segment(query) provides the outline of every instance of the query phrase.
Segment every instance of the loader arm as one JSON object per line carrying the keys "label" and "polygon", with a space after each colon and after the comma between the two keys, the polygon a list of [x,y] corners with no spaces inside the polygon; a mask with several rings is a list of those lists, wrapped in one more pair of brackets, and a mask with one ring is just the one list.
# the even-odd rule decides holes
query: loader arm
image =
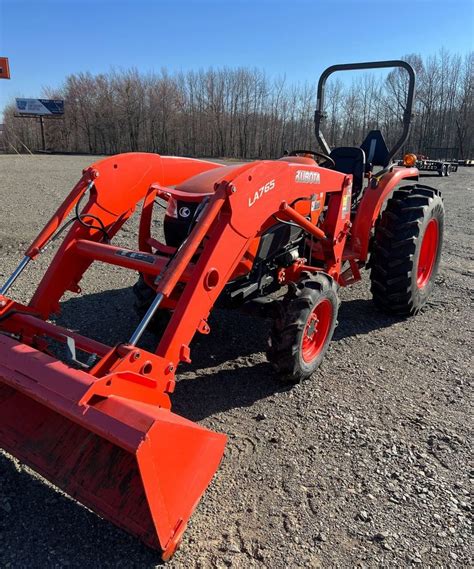
{"label": "loader arm", "polygon": [[[142,154],[130,154],[108,158],[91,166],[24,256],[28,261],[38,256],[65,225],[69,213],[75,208],[76,217],[28,306],[16,302],[5,295],[28,263],[23,261],[0,291],[0,445],[97,513],[161,551],[163,559],[168,559],[178,546],[188,520],[216,470],[223,455],[226,438],[174,414],[170,409],[177,367],[181,361],[190,361],[190,343],[196,331],[209,333],[207,318],[216,300],[245,253],[251,240],[276,219],[299,224],[315,239],[328,244],[328,272],[338,278],[349,215],[351,176],[306,164],[260,161],[218,173],[220,165],[203,161]],[[156,290],[155,309],[164,298],[176,297],[174,313],[154,354],[137,345],[147,324],[146,316],[130,339],[112,347],[47,321],[67,289],[79,292],[79,281],[94,260],[141,271],[155,281]],[[109,243],[145,196],[145,222],[151,212],[149,206],[156,187],[165,189],[212,169],[216,169],[215,191],[185,242],[177,251],[166,247],[152,254],[147,243],[148,230],[141,232],[142,250],[134,251]],[[314,196],[334,195],[321,228],[291,207],[300,199],[318,203],[318,216],[323,206]],[[66,343],[72,354],[76,347],[90,354],[93,363],[70,365],[54,357],[48,348],[51,340]],[[87,205],[80,211],[81,199],[90,190]]]}
{"label": "loader arm", "polygon": [[[28,251],[40,252],[83,193],[87,183],[94,182],[90,198],[80,215],[84,219],[101,220],[102,227],[85,225],[76,220],[60,247],[27,308],[22,311],[46,319],[59,308],[59,301],[66,290],[80,292],[79,283],[85,271],[96,260],[144,272],[156,279],[159,298],[170,298],[179,282],[185,289],[179,294],[172,318],[157,347],[155,360],[150,354],[150,364],[144,367],[141,362],[133,363],[130,357],[147,323],[142,323],[140,333],[104,354],[103,348],[94,351],[102,355],[91,370],[91,374],[99,379],[80,400],[86,402],[94,396],[103,396],[108,392],[102,380],[112,374],[116,374],[116,389],[128,394],[123,374],[141,374],[145,368],[148,375],[156,380],[156,387],[165,394],[173,391],[175,371],[180,361],[189,361],[189,345],[196,331],[208,333],[207,317],[213,305],[247,250],[251,240],[258,236],[273,218],[295,222],[321,242],[323,252],[327,251],[326,270],[335,280],[339,278],[345,240],[350,222],[349,205],[352,177],[314,165],[280,161],[259,161],[244,165],[221,177],[218,164],[203,161],[142,154],[125,154],[103,160],[85,171],[85,180],[78,184]],[[137,203],[145,197],[158,179],[160,187],[171,186],[209,169],[216,169],[215,192],[185,243],[172,258],[132,251],[104,242],[104,232],[111,239],[132,214]],[[51,324],[44,322],[35,327],[32,319],[20,314],[8,318],[5,325],[10,332],[23,335],[28,343],[38,344],[38,333],[57,338],[61,336]],[[315,226],[291,208],[291,203],[300,200],[312,200],[317,196],[334,195],[321,228]],[[77,334],[62,332],[63,338],[71,337],[87,350],[91,342]],[[17,311],[17,304],[8,301],[0,310],[0,316]],[[162,399],[153,398],[167,407],[167,396]]]}
{"label": "loader arm", "polygon": [[[86,189],[88,183],[92,181],[90,196],[82,212],[86,221],[92,220],[91,215],[98,217],[105,226],[109,238],[113,237],[134,212],[136,206],[145,196],[152,182],[158,182],[164,186],[173,186],[192,176],[210,169],[222,167],[221,164],[188,158],[164,157],[156,154],[140,153],[125,153],[102,160],[92,165],[84,171],[84,176],[27,251],[25,256],[33,258],[46,245],[53,234],[65,220]],[[80,240],[99,241],[104,235],[96,228],[88,228],[76,221],[61,245],[30,302],[30,306],[47,318],[52,314],[59,311],[59,302],[65,291],[80,292],[79,282],[93,260],[77,256],[75,245]]]}

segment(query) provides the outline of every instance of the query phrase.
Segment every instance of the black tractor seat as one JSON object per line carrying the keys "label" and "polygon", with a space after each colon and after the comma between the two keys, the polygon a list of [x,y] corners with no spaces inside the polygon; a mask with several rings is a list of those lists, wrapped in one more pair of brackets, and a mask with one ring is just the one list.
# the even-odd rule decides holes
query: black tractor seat
{"label": "black tractor seat", "polygon": [[372,130],[368,134],[360,147],[339,147],[335,148],[331,151],[330,156],[335,162],[335,170],[347,174],[353,174],[353,189],[352,194],[353,200],[359,195],[363,188],[364,182],[364,177],[366,173],[372,171],[374,166],[379,166],[386,167],[390,161],[390,154],[382,134],[380,130]]}
{"label": "black tractor seat", "polygon": [[360,194],[362,190],[364,181],[364,176],[366,169],[366,160],[365,153],[361,148],[355,147],[337,147],[331,151],[330,156],[335,162],[334,170],[347,174],[353,174],[353,187],[352,192],[353,198]]}
{"label": "black tractor seat", "polygon": [[361,149],[365,152],[367,158],[367,162],[371,164],[371,166],[380,166],[384,168],[390,163],[390,153],[380,130],[371,130],[366,137],[361,145]]}

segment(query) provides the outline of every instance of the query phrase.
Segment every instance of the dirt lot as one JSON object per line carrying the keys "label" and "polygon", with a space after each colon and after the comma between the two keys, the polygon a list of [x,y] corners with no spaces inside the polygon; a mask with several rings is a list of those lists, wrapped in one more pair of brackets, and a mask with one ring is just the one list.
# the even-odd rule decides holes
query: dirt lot
{"label": "dirt lot", "polygon": [[[367,278],[353,288],[341,291],[342,305],[336,334],[324,364],[311,380],[291,390],[282,390],[263,355],[269,323],[236,313],[217,310],[211,321],[212,333],[194,342],[192,366],[183,367],[173,401],[176,412],[230,436],[223,463],[192,519],[182,545],[170,567],[377,567],[384,566],[470,567],[469,488],[471,374],[470,309],[473,270],[472,225],[474,170],[462,169],[450,178],[424,177],[423,181],[443,191],[447,213],[445,246],[437,286],[428,307],[414,319],[398,320],[377,313],[370,299]],[[153,567],[160,563],[157,554],[73,501],[6,454],[0,454],[0,567]],[[0,280],[12,271],[24,249],[91,160],[86,157],[0,157]],[[110,343],[127,338],[137,322],[130,308],[134,275],[120,268],[95,266],[83,280],[84,297],[66,297],[61,323]],[[27,301],[48,259],[33,263],[11,294],[19,300]],[[123,244],[135,245],[134,226],[120,238]]]}

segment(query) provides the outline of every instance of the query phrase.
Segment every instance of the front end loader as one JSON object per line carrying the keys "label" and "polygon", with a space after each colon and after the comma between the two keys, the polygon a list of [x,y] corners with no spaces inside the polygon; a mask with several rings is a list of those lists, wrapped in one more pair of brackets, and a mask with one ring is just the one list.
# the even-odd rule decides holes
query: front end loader
{"label": "front end loader", "polygon": [[[267,356],[282,381],[297,382],[310,376],[320,363],[330,343],[337,322],[338,288],[359,281],[362,268],[370,266],[373,297],[378,307],[406,317],[420,311],[431,291],[441,252],[444,207],[438,191],[416,183],[418,170],[395,165],[391,160],[408,133],[414,89],[414,72],[408,64],[396,61],[337,66],[326,71],[319,83],[315,130],[323,152],[297,150],[278,160],[261,160],[231,167],[200,160],[136,153],[108,157],[90,166],[27,251],[18,267],[0,290],[0,445],[89,508],[162,552],[163,560],[169,559],[179,544],[189,518],[216,471],[224,453],[226,437],[186,420],[170,411],[178,364],[191,361],[190,343],[196,333],[209,334],[208,316],[216,304],[257,310],[263,298],[268,301],[273,322]],[[320,132],[325,82],[330,72],[342,69],[394,66],[404,67],[411,76],[404,133],[394,149],[388,151],[379,131],[371,132],[360,148],[329,149]],[[132,336],[111,347],[50,322],[66,290],[79,294],[81,278],[94,261],[119,266],[140,273],[135,289],[140,320]],[[29,304],[20,304],[9,293],[24,269],[61,236],[62,242]],[[135,250],[113,245],[113,238],[141,204],[138,244]],[[152,233],[155,203],[165,200],[165,242]],[[160,334],[154,353],[139,346],[145,329],[154,329]],[[61,359],[53,350],[56,343],[64,344],[70,357]],[[273,292],[287,291],[274,301]]]}

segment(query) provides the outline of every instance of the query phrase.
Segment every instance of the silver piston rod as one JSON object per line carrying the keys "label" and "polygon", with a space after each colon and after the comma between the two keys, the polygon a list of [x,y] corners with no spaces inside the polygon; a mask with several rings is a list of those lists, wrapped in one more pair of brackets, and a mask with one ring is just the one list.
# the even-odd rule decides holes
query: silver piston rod
{"label": "silver piston rod", "polygon": [[138,326],[130,338],[128,344],[133,346],[137,346],[136,345],[155,313],[162,301],[164,297],[162,293],[158,293],[149,308]]}
{"label": "silver piston rod", "polygon": [[[0,295],[5,295],[32,259],[32,258],[27,255],[25,255],[11,275],[0,289]],[[43,247],[39,252],[42,253],[45,251],[52,241],[60,235],[63,230],[70,222],[68,222],[61,228],[56,231],[55,234],[50,237]],[[81,198],[88,192],[89,192],[95,183],[92,179],[87,186],[82,194]]]}
{"label": "silver piston rod", "polygon": [[[136,346],[136,345],[146,329],[149,323],[158,309],[165,295],[161,293],[157,293],[152,303],[128,342],[129,345]],[[155,285],[157,285],[171,262],[178,253],[185,245],[190,237],[189,234],[179,246],[171,257],[170,257],[162,271],[155,279]],[[198,214],[198,220],[200,214]]]}
{"label": "silver piston rod", "polygon": [[20,275],[31,260],[30,256],[24,256],[20,263],[11,275],[0,289],[0,294],[4,296]]}

